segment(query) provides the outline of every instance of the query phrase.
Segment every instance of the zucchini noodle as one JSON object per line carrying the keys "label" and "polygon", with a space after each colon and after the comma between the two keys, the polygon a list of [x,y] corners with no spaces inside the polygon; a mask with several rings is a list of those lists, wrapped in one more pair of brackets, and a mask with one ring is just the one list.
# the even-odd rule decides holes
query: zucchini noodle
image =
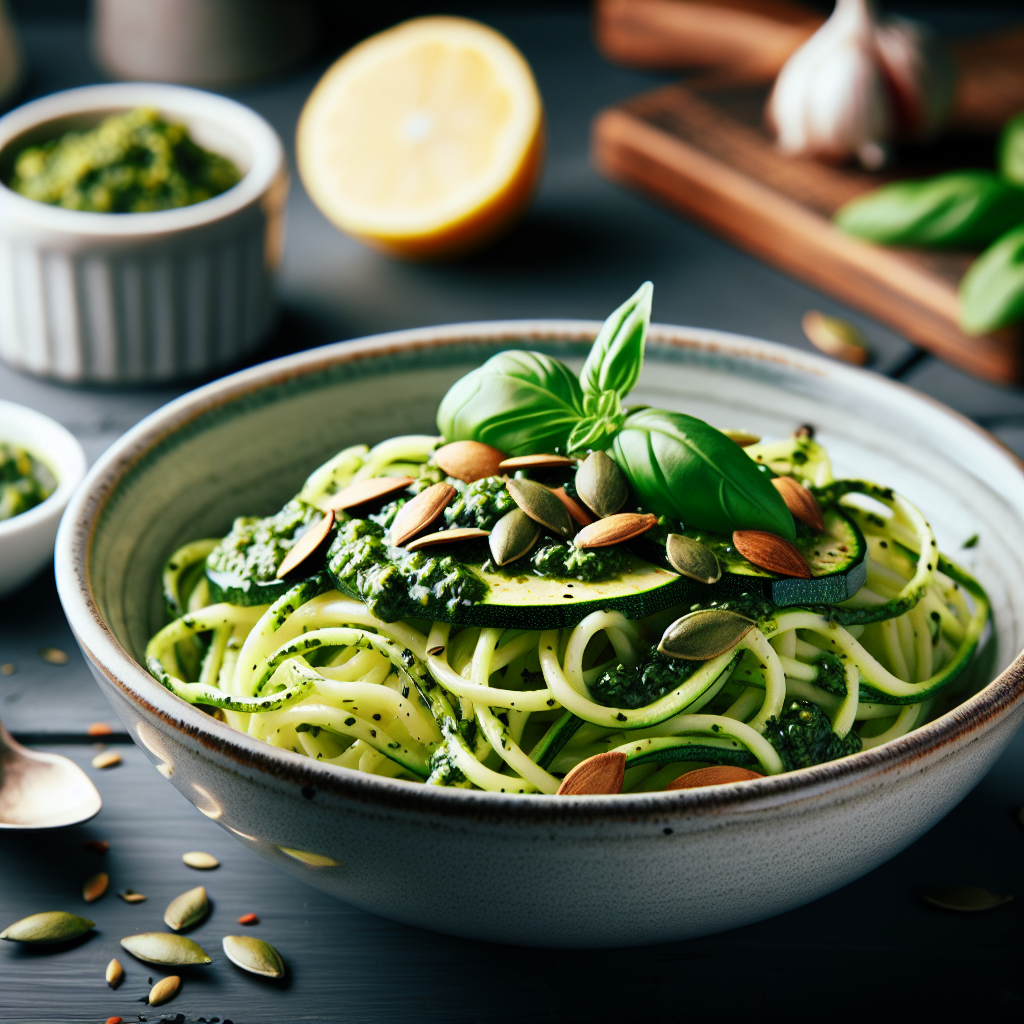
{"label": "zucchini noodle", "polygon": [[[815,705],[828,719],[836,737],[865,750],[904,735],[963,698],[957,685],[990,624],[986,593],[966,572],[940,555],[932,530],[917,508],[889,490],[859,481],[832,481],[826,455],[817,454],[803,479],[824,500],[840,504],[866,540],[866,582],[854,596],[836,605],[772,606],[733,647],[700,663],[682,662],[672,688],[643,706],[608,706],[592,689],[605,671],[635,671],[656,645],[667,623],[691,610],[689,604],[634,621],[614,609],[593,610],[574,626],[558,629],[487,628],[416,619],[383,621],[364,603],[336,590],[324,571],[316,571],[268,604],[245,606],[212,600],[204,568],[217,539],[191,541],[170,556],[162,581],[170,621],[147,645],[146,662],[152,674],[173,693],[255,738],[326,763],[405,781],[504,792],[554,794],[566,772],[593,755],[616,750],[626,756],[625,792],[662,788],[685,769],[710,764],[737,765],[771,776],[788,769],[771,735],[790,701]],[[425,486],[442,478],[428,461],[437,438],[416,436],[346,449],[312,474],[298,497],[322,508],[326,499],[348,485],[371,477],[408,475]],[[759,460],[780,472],[799,473],[792,442],[762,444]]]}

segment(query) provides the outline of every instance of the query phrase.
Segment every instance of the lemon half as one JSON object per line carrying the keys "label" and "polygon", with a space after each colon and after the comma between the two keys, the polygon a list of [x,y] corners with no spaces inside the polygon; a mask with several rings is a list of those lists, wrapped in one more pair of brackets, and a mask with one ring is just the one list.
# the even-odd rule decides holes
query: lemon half
{"label": "lemon half", "polygon": [[427,17],[409,21],[361,42],[331,66],[312,92],[302,112],[297,129],[297,161],[301,178],[314,203],[337,227],[376,248],[408,258],[439,258],[457,255],[481,245],[509,226],[524,210],[539,179],[544,157],[544,111],[531,69],[522,55],[503,35],[479,23],[457,17]]}

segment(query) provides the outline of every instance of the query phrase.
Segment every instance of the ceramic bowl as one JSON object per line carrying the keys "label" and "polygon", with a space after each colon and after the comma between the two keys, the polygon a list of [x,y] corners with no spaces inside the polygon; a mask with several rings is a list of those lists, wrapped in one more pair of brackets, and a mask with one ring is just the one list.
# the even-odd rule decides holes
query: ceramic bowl
{"label": "ceramic bowl", "polygon": [[52,559],[56,534],[61,517],[74,490],[83,479],[87,466],[85,454],[77,439],[54,420],[25,406],[0,400],[0,439],[26,449],[52,473],[58,485],[52,494],[39,505],[0,523],[0,598],[12,593],[35,577]]}
{"label": "ceramic bowl", "polygon": [[[399,921],[466,937],[539,946],[620,946],[700,936],[780,913],[829,892],[870,870],[912,842],[964,797],[999,755],[1024,715],[1024,478],[1020,462],[966,419],[894,382],[772,344],[706,331],[652,326],[646,365],[632,401],[691,412],[714,423],[784,438],[803,422],[815,424],[841,475],[865,476],[895,485],[930,515],[943,549],[957,554],[987,587],[995,605],[996,633],[981,668],[980,692],[951,713],[894,742],[830,764],[741,784],[667,793],[569,798],[503,795],[402,783],[321,764],[241,735],[165,691],[139,664],[147,639],[162,623],[159,571],[169,552],[188,539],[224,533],[235,514],[270,514],[295,492],[309,471],[342,446],[432,429],[438,402],[452,382],[502,347],[537,347],[579,364],[599,324],[545,321],[481,324],[410,331],[325,347],[255,367],[185,395],[143,421],[106,452],[72,502],[58,538],[56,561],[61,600],[92,670],[122,720],[159,770],[202,811],[258,853],[327,893]],[[962,542],[976,532],[981,542],[961,552]]]}
{"label": "ceramic bowl", "polygon": [[[194,89],[146,82],[80,87],[30,102],[0,118],[0,358],[22,370],[70,382],[144,383],[194,376],[234,363],[265,339],[274,319],[273,281],[281,252],[287,183],[283,147],[273,128],[254,111],[230,99]],[[238,184],[220,195],[191,206],[149,213],[111,214],[69,210],[28,199],[6,187],[16,156],[25,146],[55,139],[67,131],[92,128],[107,116],[140,106],[156,107],[165,117],[184,123],[197,143],[232,160],[244,175]]]}

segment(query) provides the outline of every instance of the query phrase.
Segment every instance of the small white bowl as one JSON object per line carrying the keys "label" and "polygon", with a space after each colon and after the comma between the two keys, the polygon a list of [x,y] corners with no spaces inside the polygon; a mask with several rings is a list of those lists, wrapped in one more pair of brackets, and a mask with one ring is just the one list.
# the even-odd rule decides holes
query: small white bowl
{"label": "small white bowl", "polygon": [[0,521],[0,598],[7,596],[29,581],[51,560],[59,522],[70,497],[86,472],[86,458],[80,443],[64,427],[48,417],[24,406],[0,400],[0,441],[15,444],[27,450],[52,473],[59,486],[43,503],[7,520]]}
{"label": "small white bowl", "polygon": [[[258,114],[233,100],[199,90],[164,84],[125,83],[84,87],[57,93],[21,106],[0,119],[0,358],[19,369],[71,382],[154,382],[198,375],[235,362],[264,339],[274,321],[273,277],[280,260],[288,182],[282,143],[273,128]],[[67,131],[92,128],[107,116],[140,106],[156,107],[167,118],[184,123],[197,143],[232,160],[244,175],[238,185],[209,200],[181,208],[148,213],[112,214],[69,210],[28,199],[6,187],[16,156],[25,146],[55,139]]]}

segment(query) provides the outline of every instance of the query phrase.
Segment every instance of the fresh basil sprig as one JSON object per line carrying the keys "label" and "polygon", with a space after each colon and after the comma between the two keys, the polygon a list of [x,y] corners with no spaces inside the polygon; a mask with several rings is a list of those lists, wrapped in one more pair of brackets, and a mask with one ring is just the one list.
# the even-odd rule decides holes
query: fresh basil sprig
{"label": "fresh basil sprig", "polygon": [[616,461],[624,470],[642,506],[653,512],[682,520],[685,525],[726,534],[738,529],[760,529],[794,540],[795,535],[794,518],[770,480],[733,440],[703,421],[685,414],[646,408],[628,416],[623,427],[614,439],[613,453]]}
{"label": "fresh basil sprig", "polygon": [[585,395],[597,397],[608,391],[613,391],[623,400],[638,382],[643,360],[652,304],[653,284],[648,280],[633,295],[607,318],[593,344],[580,373],[580,382]]}
{"label": "fresh basil sprig", "polygon": [[1011,228],[1024,221],[1024,189],[988,171],[962,171],[937,176],[929,179],[894,182],[850,201],[838,210],[834,219],[838,227],[845,232],[883,244],[931,247],[969,247],[987,245]]}
{"label": "fresh basil sprig", "polygon": [[960,321],[965,332],[972,335],[981,335],[1010,325],[1024,318],[1024,223],[1001,237],[974,261],[962,279],[959,287]]}

